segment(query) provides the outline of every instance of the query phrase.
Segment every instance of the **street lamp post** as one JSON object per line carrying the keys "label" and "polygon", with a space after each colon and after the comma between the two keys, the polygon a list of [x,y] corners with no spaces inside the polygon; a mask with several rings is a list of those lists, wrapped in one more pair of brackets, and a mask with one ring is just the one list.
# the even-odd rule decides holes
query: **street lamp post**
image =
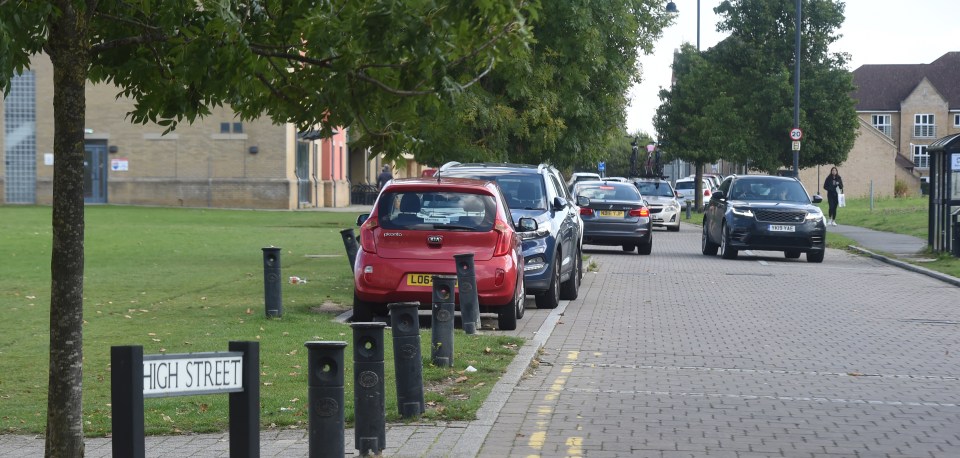
{"label": "street lamp post", "polygon": [[[801,44],[801,0],[796,0],[795,49],[795,64],[794,87],[794,122],[793,127],[799,129],[800,125],[799,114],[800,74]],[[795,177],[799,177],[799,149],[794,147],[793,156],[793,169]]]}

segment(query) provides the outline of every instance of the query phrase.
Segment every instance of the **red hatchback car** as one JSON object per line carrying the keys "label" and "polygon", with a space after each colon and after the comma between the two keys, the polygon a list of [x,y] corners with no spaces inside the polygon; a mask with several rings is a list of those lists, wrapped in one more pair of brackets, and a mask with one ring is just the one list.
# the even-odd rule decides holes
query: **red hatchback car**
{"label": "red hatchback car", "polygon": [[[432,275],[456,275],[455,254],[473,253],[480,312],[498,314],[498,328],[513,331],[524,312],[524,270],[520,237],[497,184],[493,182],[459,178],[410,178],[393,180],[382,189],[371,213],[357,218],[360,229],[360,245],[354,266],[355,286],[353,321],[371,321],[375,315],[387,315],[387,303],[419,301],[422,309],[432,309]],[[536,221],[530,218],[522,218],[519,224],[526,231],[536,231]]]}

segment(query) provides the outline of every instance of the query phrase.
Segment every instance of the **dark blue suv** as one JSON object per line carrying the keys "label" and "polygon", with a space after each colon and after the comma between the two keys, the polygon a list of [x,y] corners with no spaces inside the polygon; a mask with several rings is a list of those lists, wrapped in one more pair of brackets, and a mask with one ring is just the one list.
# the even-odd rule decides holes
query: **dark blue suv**
{"label": "dark blue suv", "polygon": [[440,168],[435,176],[474,178],[497,182],[505,198],[515,225],[521,217],[535,218],[538,230],[521,234],[524,260],[524,282],[527,293],[535,295],[537,308],[549,309],[556,308],[560,300],[572,300],[577,298],[583,273],[581,252],[583,225],[578,208],[573,201],[558,170],[546,164],[532,165],[497,163],[481,163],[465,164],[450,162]]}

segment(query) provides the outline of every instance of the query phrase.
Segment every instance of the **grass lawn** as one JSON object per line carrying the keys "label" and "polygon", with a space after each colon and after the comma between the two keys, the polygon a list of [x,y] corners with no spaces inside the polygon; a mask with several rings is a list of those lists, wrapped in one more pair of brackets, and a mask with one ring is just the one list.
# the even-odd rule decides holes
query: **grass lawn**
{"label": "grass lawn", "polygon": [[[307,420],[306,341],[346,341],[346,414],[348,425],[353,420],[352,328],[331,320],[352,303],[352,275],[339,230],[355,227],[356,213],[258,211],[94,206],[86,208],[84,312],[84,429],[90,437],[110,434],[110,347],[118,345],[142,345],[146,354],[227,351],[228,341],[259,341],[261,356],[261,422],[263,427],[305,427]],[[47,207],[0,206],[0,308],[8,315],[0,324],[0,433],[43,434],[45,427],[50,295],[51,209]],[[430,332],[421,331],[428,419],[471,419],[524,340],[493,334],[468,336],[458,329],[455,334],[455,368],[440,368],[430,365]],[[224,431],[229,422],[227,394],[149,399],[145,400],[147,434]],[[282,282],[283,318],[265,318],[262,247],[281,246],[282,279],[295,275],[308,281],[297,285]],[[390,330],[385,337],[386,412],[389,421],[398,421]],[[468,364],[479,371],[463,373]]]}

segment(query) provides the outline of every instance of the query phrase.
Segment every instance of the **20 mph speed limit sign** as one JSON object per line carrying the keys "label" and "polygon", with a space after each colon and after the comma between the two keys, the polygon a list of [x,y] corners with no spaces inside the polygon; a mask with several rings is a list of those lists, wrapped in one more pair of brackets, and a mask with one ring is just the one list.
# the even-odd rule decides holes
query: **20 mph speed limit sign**
{"label": "20 mph speed limit sign", "polygon": [[790,139],[796,141],[797,141],[801,140],[803,135],[801,129],[798,128],[794,128],[790,130]]}

